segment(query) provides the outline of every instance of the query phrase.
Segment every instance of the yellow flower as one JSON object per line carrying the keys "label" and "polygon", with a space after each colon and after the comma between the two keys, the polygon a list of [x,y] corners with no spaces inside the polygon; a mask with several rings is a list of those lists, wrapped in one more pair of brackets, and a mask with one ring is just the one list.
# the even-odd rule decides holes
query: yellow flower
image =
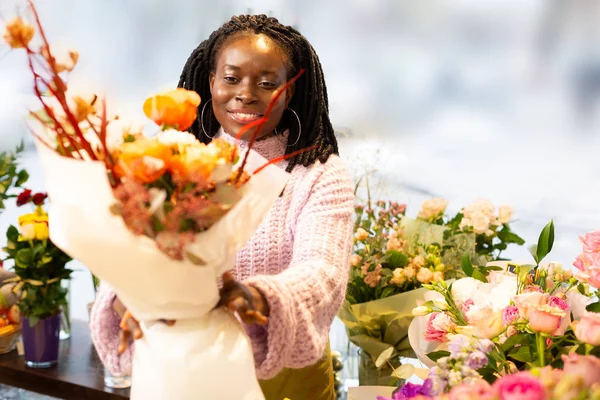
{"label": "yellow flower", "polygon": [[48,216],[47,214],[29,213],[30,214],[25,214],[18,217],[18,221],[20,226],[22,227],[26,225],[38,223],[43,223],[47,224],[48,222]]}
{"label": "yellow flower", "polygon": [[37,223],[33,225],[34,229],[35,239],[40,240],[47,240],[49,237],[49,229],[47,224],[45,223]]}
{"label": "yellow flower", "polygon": [[187,90],[182,88],[177,89],[164,92],[149,98],[144,102],[143,109],[146,116],[160,126],[166,125],[177,129],[183,131],[190,127],[196,118],[197,114],[197,109],[201,102],[201,98],[196,92]]}
{"label": "yellow flower", "polygon": [[27,47],[30,42],[35,34],[35,30],[33,26],[24,22],[19,16],[6,24],[5,31],[3,35],[3,39],[12,49],[23,48]]}

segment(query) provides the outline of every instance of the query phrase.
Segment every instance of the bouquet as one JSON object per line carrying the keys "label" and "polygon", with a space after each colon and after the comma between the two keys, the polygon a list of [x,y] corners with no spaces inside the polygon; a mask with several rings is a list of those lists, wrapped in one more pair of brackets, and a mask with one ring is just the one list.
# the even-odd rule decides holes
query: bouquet
{"label": "bouquet", "polygon": [[[158,124],[162,132],[152,138],[127,127],[120,135],[110,134],[115,119],[107,116],[106,101],[95,96],[72,96],[68,91],[66,76],[76,66],[79,56],[74,50],[63,56],[53,53],[33,5],[29,1],[35,20],[35,27],[18,18],[7,23],[4,39],[11,47],[25,49],[34,78],[34,91],[42,108],[29,114],[36,124],[32,129],[44,170],[46,183],[52,206],[51,240],[60,248],[89,267],[93,274],[111,286],[134,317],[140,321],[145,336],[135,344],[131,398],[224,398],[263,399],[255,376],[252,349],[243,329],[237,320],[225,310],[214,310],[219,300],[218,277],[234,265],[236,253],[252,235],[285,186],[288,174],[271,164],[280,160],[267,161],[251,149],[257,133],[265,122],[276,99],[287,87],[277,92],[263,118],[245,126],[244,130],[255,129],[246,152],[219,139],[205,146],[185,131],[195,118],[200,99],[196,93],[178,89],[157,95],[144,102],[144,113]],[[236,376],[236,385],[223,388],[220,382]],[[154,322],[163,319],[178,320],[173,327]]]}
{"label": "bouquet", "polygon": [[[494,263],[484,267],[474,267],[465,258],[463,268],[469,277],[458,280],[449,285],[444,282],[429,284],[428,301],[416,308],[413,313],[418,316],[412,323],[409,332],[410,340],[421,361],[431,367],[428,384],[427,395],[439,395],[466,390],[463,386],[485,381],[480,388],[486,387],[492,398],[508,398],[502,392],[510,382],[535,381],[542,396],[533,398],[583,398],[597,392],[600,376],[596,376],[584,386],[581,379],[570,375],[579,369],[575,364],[598,366],[600,362],[600,320],[597,313],[598,302],[593,302],[598,293],[588,285],[590,276],[583,273],[588,282],[580,281],[558,263],[541,263],[552,248],[554,240],[554,226],[552,222],[545,227],[531,252],[536,264]],[[591,233],[582,238],[585,255],[600,248]],[[539,374],[556,374],[555,381],[539,382]],[[576,387],[578,391],[568,396],[567,392]],[[494,396],[488,384],[493,384]],[[583,264],[592,269],[592,264]]]}
{"label": "bouquet", "polygon": [[[424,285],[464,276],[461,266],[462,257],[466,254],[470,261],[500,257],[500,248],[506,248],[509,242],[522,244],[522,240],[510,230],[509,222],[513,212],[507,207],[501,207],[495,217],[495,208],[485,201],[479,201],[467,207],[452,218],[445,217],[448,200],[438,198],[424,201],[416,218],[407,218],[405,205],[394,202],[376,201],[373,206],[370,199],[366,205],[357,204],[355,208],[356,213],[354,253],[351,257],[351,270],[345,305],[339,315],[347,328],[350,341],[361,348],[361,367],[358,374],[362,384],[396,384],[401,372],[393,372],[399,365],[398,356],[414,356],[413,350],[408,342],[408,328],[413,318],[412,308],[425,294]],[[486,219],[485,232],[474,231],[471,221],[477,221],[477,229],[484,228],[479,219]]]}

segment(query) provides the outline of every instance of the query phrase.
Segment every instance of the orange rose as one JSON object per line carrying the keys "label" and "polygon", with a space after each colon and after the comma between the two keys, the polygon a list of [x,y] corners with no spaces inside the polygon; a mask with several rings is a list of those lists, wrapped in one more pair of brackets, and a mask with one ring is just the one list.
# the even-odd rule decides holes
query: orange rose
{"label": "orange rose", "polygon": [[146,116],[151,119],[160,126],[166,125],[182,131],[190,127],[197,115],[197,108],[200,104],[201,100],[200,96],[195,92],[180,88],[162,93],[150,98],[144,102],[143,109]]}
{"label": "orange rose", "polygon": [[172,150],[167,146],[155,140],[145,138],[141,138],[134,141],[122,144],[113,155],[116,162],[115,172],[119,178],[125,176],[130,177],[141,183],[149,183],[153,182],[162,176],[166,171],[172,156]]}
{"label": "orange rose", "polygon": [[33,26],[24,22],[19,16],[6,24],[5,31],[3,35],[3,39],[12,49],[23,48],[27,47],[30,42],[35,34],[35,30]]}

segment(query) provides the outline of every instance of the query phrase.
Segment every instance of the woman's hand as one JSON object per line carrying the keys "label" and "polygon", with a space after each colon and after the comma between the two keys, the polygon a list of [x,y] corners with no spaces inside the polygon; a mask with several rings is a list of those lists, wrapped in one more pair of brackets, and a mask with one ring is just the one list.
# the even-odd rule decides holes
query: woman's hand
{"label": "woman's hand", "polygon": [[218,306],[222,307],[226,307],[233,312],[237,312],[244,323],[251,324],[266,325],[269,312],[269,308],[268,303],[260,291],[253,287],[245,285],[240,282],[236,281],[230,273],[226,272],[223,276],[223,285],[220,291],[220,300]]}
{"label": "woman's hand", "polygon": [[[118,297],[115,297],[113,304],[113,310],[118,314],[121,319],[120,328],[121,328],[120,335],[120,341],[118,349],[118,353],[121,354],[125,352],[129,344],[129,339],[137,340],[143,337],[143,333],[140,327],[139,323],[125,307]],[[171,321],[163,320],[166,324],[170,326],[174,325],[175,321]]]}

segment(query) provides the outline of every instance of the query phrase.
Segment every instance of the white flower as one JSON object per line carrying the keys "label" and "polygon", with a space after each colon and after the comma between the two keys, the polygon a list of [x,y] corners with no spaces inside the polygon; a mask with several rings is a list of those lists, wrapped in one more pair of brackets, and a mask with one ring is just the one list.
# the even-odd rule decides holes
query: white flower
{"label": "white flower", "polygon": [[156,139],[161,143],[169,146],[178,145],[192,145],[200,143],[196,137],[192,134],[188,132],[184,132],[173,129],[168,129],[157,134]]}
{"label": "white flower", "polygon": [[464,303],[467,299],[472,298],[476,301],[475,297],[480,291],[484,283],[480,281],[473,278],[468,277],[457,280],[453,283],[452,288],[452,295],[455,301],[459,306]]}
{"label": "white flower", "polygon": [[503,331],[502,322],[502,310],[494,310],[492,304],[488,303],[486,304],[475,304],[465,313],[465,317],[467,318],[469,325],[473,326],[475,330],[475,335],[479,338],[491,339],[499,335]]}
{"label": "white flower", "polygon": [[491,220],[490,217],[480,212],[477,212],[472,215],[471,219],[473,228],[473,231],[477,234],[484,234],[489,235],[490,229],[489,230]]}
{"label": "white flower", "polygon": [[508,224],[510,221],[513,215],[513,211],[512,207],[506,206],[500,206],[498,209],[498,221],[502,224]]}
{"label": "white flower", "polygon": [[463,215],[467,218],[472,219],[474,214],[482,214],[490,218],[490,220],[494,218],[494,214],[495,206],[488,200],[482,199],[478,199],[463,209]]}
{"label": "white flower", "polygon": [[392,272],[393,276],[391,280],[390,281],[391,283],[397,285],[401,285],[406,282],[407,279],[404,274],[402,268],[397,268]]}
{"label": "white flower", "polygon": [[437,330],[445,332],[451,332],[456,326],[452,320],[447,314],[443,312],[439,312],[431,322],[433,327]]}
{"label": "white flower", "polygon": [[418,218],[428,219],[432,219],[442,215],[445,211],[448,205],[448,201],[442,198],[436,198],[432,199],[425,200],[422,204],[421,209],[418,214]]}

